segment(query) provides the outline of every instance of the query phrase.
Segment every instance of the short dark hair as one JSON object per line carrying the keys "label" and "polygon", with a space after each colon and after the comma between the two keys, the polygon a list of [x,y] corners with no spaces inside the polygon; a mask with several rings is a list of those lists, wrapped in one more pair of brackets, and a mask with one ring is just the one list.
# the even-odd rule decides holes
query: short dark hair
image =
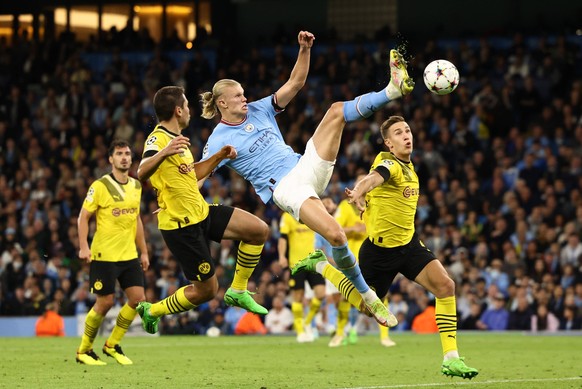
{"label": "short dark hair", "polygon": [[165,121],[169,120],[173,117],[175,108],[177,106],[182,107],[184,103],[184,88],[177,86],[166,86],[158,90],[154,96],[153,101],[155,111],[158,121]]}
{"label": "short dark hair", "polygon": [[116,148],[119,148],[130,147],[130,145],[126,140],[120,139],[116,139],[111,142],[111,143],[108,150],[108,155],[111,156],[113,155]]}
{"label": "short dark hair", "polygon": [[400,122],[404,122],[405,120],[402,116],[398,116],[394,115],[396,116],[390,116],[387,120],[383,122],[380,128],[381,134],[383,139],[386,139],[388,136],[388,129],[394,124]]}

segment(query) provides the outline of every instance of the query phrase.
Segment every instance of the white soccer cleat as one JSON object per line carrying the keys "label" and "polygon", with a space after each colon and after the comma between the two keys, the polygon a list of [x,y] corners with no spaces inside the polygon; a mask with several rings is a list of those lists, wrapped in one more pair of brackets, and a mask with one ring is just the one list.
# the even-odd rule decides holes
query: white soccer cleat
{"label": "white soccer cleat", "polygon": [[389,338],[384,338],[386,339],[381,339],[381,345],[385,347],[392,347],[396,345],[396,343],[392,340]]}
{"label": "white soccer cleat", "polygon": [[390,82],[400,93],[402,97],[411,93],[413,89],[415,84],[412,78],[409,77],[407,70],[407,63],[402,56],[397,50],[393,49],[390,52],[390,60],[389,64],[390,68],[390,75],[391,77]]}
{"label": "white soccer cleat", "polygon": [[314,342],[314,337],[306,332],[304,332],[297,335],[297,342],[300,343],[307,343]]}
{"label": "white soccer cleat", "polygon": [[330,341],[328,345],[330,347],[339,347],[343,345],[344,345],[345,335],[334,335]]}

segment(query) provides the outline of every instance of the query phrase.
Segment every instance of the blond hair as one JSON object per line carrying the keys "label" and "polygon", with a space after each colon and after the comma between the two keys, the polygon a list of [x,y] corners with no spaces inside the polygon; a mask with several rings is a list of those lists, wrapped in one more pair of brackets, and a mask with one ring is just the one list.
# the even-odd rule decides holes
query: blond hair
{"label": "blond hair", "polygon": [[211,119],[217,115],[219,111],[217,106],[216,101],[224,92],[224,88],[229,87],[233,87],[238,86],[241,84],[235,80],[229,79],[223,79],[216,82],[213,87],[211,92],[209,91],[204,92],[200,95],[202,106],[202,112],[201,117],[207,119]]}

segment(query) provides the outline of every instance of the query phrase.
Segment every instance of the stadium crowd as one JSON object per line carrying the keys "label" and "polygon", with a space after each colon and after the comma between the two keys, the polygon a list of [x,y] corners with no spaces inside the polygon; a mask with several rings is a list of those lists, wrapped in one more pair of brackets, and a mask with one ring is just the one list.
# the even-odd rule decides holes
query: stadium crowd
{"label": "stadium crowd", "polygon": [[[367,172],[382,143],[378,127],[388,115],[398,114],[406,117],[416,139],[413,159],[422,189],[417,212],[417,227],[425,244],[443,261],[457,285],[459,329],[504,330],[563,330],[582,329],[582,51],[564,35],[527,36],[517,32],[511,36],[424,42],[418,48],[409,43],[410,73],[418,82],[411,96],[392,103],[369,120],[348,125],[328,192],[338,203],[359,173]],[[277,43],[267,50],[252,49],[243,53],[221,50],[214,65],[206,61],[201,51],[178,67],[160,46],[154,47],[146,32],[133,37],[140,42],[133,47],[154,50],[149,62],[134,66],[120,56],[124,40],[114,36],[82,45],[70,33],[39,45],[23,35],[13,45],[0,41],[0,316],[42,315],[48,303],[56,303],[61,315],[85,314],[95,300],[88,287],[88,267],[78,260],[77,216],[90,183],[108,172],[107,147],[114,137],[130,140],[134,154],[134,178],[146,137],[156,123],[151,98],[160,85],[183,85],[192,104],[191,138],[193,153],[198,158],[215,123],[201,118],[198,94],[222,77],[240,80],[250,101],[273,92],[287,79],[294,61],[286,57],[284,46]],[[308,84],[278,119],[287,143],[300,151],[332,101],[349,99],[385,84],[390,38],[379,43],[338,45],[332,40],[318,39],[313,51]],[[208,202],[229,204],[250,211],[268,223],[272,234],[249,288],[258,302],[271,309],[274,300],[288,301],[288,270],[278,265],[277,244],[280,212],[274,204],[262,204],[248,183],[225,168],[206,181],[202,190]],[[225,240],[213,247],[221,288],[217,298],[187,314],[165,318],[161,333],[204,333],[211,325],[231,334],[245,311],[224,306],[222,297],[232,278],[237,245]],[[164,243],[157,227],[155,193],[145,184],[141,209],[152,265],[145,275],[147,301],[159,301],[187,283]],[[390,291],[391,309],[399,317],[399,330],[409,330],[413,319],[429,306],[433,297],[405,278],[398,278]],[[432,95],[422,84],[421,73],[428,62],[443,57],[457,65],[462,78],[456,92],[446,96]],[[82,56],[97,52],[108,52],[113,58],[103,73],[95,71]],[[179,47],[174,38],[169,48]]]}

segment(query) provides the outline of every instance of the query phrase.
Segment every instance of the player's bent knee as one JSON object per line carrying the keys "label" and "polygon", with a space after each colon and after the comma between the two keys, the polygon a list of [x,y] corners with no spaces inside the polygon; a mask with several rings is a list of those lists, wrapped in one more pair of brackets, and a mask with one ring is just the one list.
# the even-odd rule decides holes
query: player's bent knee
{"label": "player's bent knee", "polygon": [[326,237],[330,244],[335,247],[340,246],[346,243],[347,239],[345,234],[342,229],[338,227],[339,228],[334,228],[329,230],[325,237]]}
{"label": "player's bent knee", "polygon": [[261,220],[257,224],[253,226],[253,228],[249,230],[247,239],[242,241],[248,244],[257,245],[261,245],[265,243],[268,239],[270,234],[270,230],[267,224]]}
{"label": "player's bent knee", "polygon": [[441,282],[438,282],[435,293],[435,296],[442,298],[453,296],[455,292],[455,284],[453,280],[448,277],[446,277],[441,280],[438,280]]}

